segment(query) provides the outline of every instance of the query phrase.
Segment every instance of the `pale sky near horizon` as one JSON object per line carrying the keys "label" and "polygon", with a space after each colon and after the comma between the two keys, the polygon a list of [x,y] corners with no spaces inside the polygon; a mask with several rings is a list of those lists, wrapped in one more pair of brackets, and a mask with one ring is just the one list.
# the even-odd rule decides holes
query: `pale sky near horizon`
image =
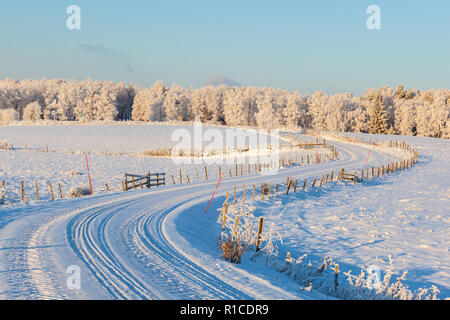
{"label": "pale sky near horizon", "polygon": [[[450,88],[450,1],[442,0],[419,1],[415,0],[380,1],[376,0],[304,1],[229,0],[225,1],[198,0],[194,1],[171,0],[161,1],[120,1],[93,0],[30,1],[19,0],[0,3],[0,29],[2,41],[0,53],[0,79],[47,78],[62,78],[106,80],[132,82],[142,86],[149,86],[157,79],[169,84],[175,82],[185,87],[199,87],[212,78],[225,78],[245,86],[265,86],[311,93],[319,89],[329,93],[350,91],[360,96],[368,87],[395,86],[402,84],[408,88],[431,89]],[[66,26],[67,15],[66,10],[69,5],[78,5],[81,10],[81,30],[68,30]],[[369,30],[366,26],[368,5],[378,5],[381,9],[381,30]]]}

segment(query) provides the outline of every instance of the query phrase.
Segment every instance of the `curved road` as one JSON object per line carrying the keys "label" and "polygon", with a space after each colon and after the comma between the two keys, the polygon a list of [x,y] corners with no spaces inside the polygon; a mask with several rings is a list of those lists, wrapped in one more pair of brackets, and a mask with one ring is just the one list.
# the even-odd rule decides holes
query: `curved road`
{"label": "curved road", "polygon": [[[11,214],[10,221],[0,228],[0,284],[8,289],[0,293],[0,298],[63,299],[255,299],[255,293],[244,284],[238,287],[220,276],[220,272],[212,272],[197,264],[176,246],[170,234],[165,233],[165,224],[172,213],[181,206],[187,209],[199,203],[207,203],[218,181],[211,181],[179,186],[169,186],[161,189],[91,197],[86,199],[61,201],[55,206],[43,208],[36,204],[24,214]],[[215,197],[223,196],[228,191],[232,191],[235,185],[258,184],[268,181],[283,184],[288,176],[300,179],[316,177],[344,167],[349,169],[363,167],[367,158],[368,148],[335,141],[342,160],[280,170],[275,176],[254,175],[224,179]],[[82,290],[69,290],[66,283],[72,274],[67,272],[67,266],[80,266],[82,278]],[[394,156],[372,149],[369,166],[392,162]],[[210,208],[212,219],[214,210]]]}

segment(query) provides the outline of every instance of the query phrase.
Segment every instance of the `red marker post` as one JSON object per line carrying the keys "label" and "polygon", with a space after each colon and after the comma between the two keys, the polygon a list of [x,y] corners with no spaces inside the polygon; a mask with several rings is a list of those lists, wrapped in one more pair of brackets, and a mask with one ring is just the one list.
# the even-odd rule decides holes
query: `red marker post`
{"label": "red marker post", "polygon": [[86,155],[86,163],[88,175],[89,183],[90,188],[91,196],[93,195],[92,185],[91,183],[90,172],[89,168],[88,159],[87,152]]}
{"label": "red marker post", "polygon": [[205,211],[205,215],[207,213],[211,203],[215,194],[218,189],[219,186],[221,182],[221,180],[224,175],[223,174],[220,178],[215,190],[211,198]]}

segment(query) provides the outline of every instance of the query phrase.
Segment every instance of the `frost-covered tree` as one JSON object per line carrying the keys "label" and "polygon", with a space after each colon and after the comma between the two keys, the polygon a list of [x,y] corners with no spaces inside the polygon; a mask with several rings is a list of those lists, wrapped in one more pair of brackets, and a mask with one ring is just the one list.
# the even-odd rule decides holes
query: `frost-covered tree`
{"label": "frost-covered tree", "polygon": [[103,120],[116,120],[118,113],[118,103],[114,83],[104,81],[98,82],[88,79],[81,83],[84,99],[78,102],[74,110],[75,118],[80,121]]}
{"label": "frost-covered tree", "polygon": [[117,85],[116,89],[117,95],[117,105],[118,111],[117,120],[130,120],[132,117],[132,108],[137,89],[135,85],[131,85],[127,86],[128,85],[122,82]]}
{"label": "frost-covered tree", "polygon": [[369,133],[376,134],[388,134],[387,118],[383,98],[381,94],[377,94],[371,103],[369,110]]}
{"label": "frost-covered tree", "polygon": [[327,130],[326,125],[326,107],[328,103],[328,96],[322,91],[315,91],[309,98],[308,105],[309,103],[309,111],[311,115],[312,120],[311,124],[311,128],[324,131]]}
{"label": "frost-covered tree", "polygon": [[304,120],[303,120],[306,110],[306,103],[303,98],[301,94],[297,91],[289,95],[286,102],[286,107],[283,111],[283,115],[284,121],[286,126],[290,128],[295,128],[300,126],[304,126]]}
{"label": "frost-covered tree", "polygon": [[164,101],[164,105],[167,118],[169,120],[187,121],[193,118],[189,111],[189,100],[186,93],[185,89],[175,83],[174,83],[168,91],[167,90],[166,96]]}
{"label": "frost-covered tree", "polygon": [[206,99],[207,96],[205,91],[202,87],[202,89],[198,89],[190,91],[191,93],[190,100],[192,113],[193,113],[196,119],[200,119],[200,121],[204,123],[212,119],[212,115],[209,113],[210,111],[207,106]]}
{"label": "frost-covered tree", "polygon": [[404,99],[406,95],[405,90],[403,85],[399,85],[396,90],[395,93],[396,97],[399,99]]}
{"label": "frost-covered tree", "polygon": [[36,101],[29,104],[24,108],[23,119],[24,120],[41,120],[42,116],[42,108],[40,104]]}
{"label": "frost-covered tree", "polygon": [[4,109],[0,110],[0,122],[18,121],[20,118],[19,114],[16,110],[12,109]]}
{"label": "frost-covered tree", "polygon": [[138,121],[163,121],[165,118],[165,110],[164,101],[166,96],[167,90],[165,86],[162,81],[157,81],[153,86],[148,89],[144,89],[138,90],[136,95],[134,99],[134,103],[132,109],[132,119]]}
{"label": "frost-covered tree", "polygon": [[210,86],[202,88],[202,92],[205,96],[205,101],[207,117],[206,121],[219,124],[224,124],[223,100],[223,96],[228,87],[225,85],[221,85],[216,87]]}
{"label": "frost-covered tree", "polygon": [[276,112],[275,103],[275,99],[272,93],[268,93],[258,99],[257,103],[258,111],[255,116],[256,120],[256,123],[259,128],[269,129],[273,129],[279,126],[278,118],[275,113]]}
{"label": "frost-covered tree", "polygon": [[416,121],[417,117],[417,107],[416,102],[410,100],[406,100],[401,103],[399,103],[395,110],[395,129],[396,133],[403,135],[415,135],[417,132],[417,125]]}

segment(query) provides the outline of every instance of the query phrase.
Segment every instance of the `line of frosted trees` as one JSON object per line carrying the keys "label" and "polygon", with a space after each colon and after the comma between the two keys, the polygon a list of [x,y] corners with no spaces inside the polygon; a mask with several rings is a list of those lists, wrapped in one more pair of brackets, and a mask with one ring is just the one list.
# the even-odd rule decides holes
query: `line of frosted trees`
{"label": "line of frosted trees", "polygon": [[168,88],[160,81],[155,82],[150,88],[141,88],[131,84],[88,80],[81,81],[56,79],[52,80],[26,80],[18,81],[7,79],[0,82],[0,121],[23,120],[39,120],[43,119],[67,121],[120,120],[151,121],[191,121],[198,118],[205,123],[223,124],[233,126],[255,126],[268,129],[281,127],[314,129],[318,130],[388,134],[417,135],[435,137],[450,138],[450,90],[445,89],[424,91],[413,89],[407,90],[401,85],[396,90],[386,86],[379,89],[368,89],[363,96],[357,97],[349,93],[343,93],[328,95],[321,91],[317,91],[311,95],[270,88],[214,86],[186,89],[176,84]]}

